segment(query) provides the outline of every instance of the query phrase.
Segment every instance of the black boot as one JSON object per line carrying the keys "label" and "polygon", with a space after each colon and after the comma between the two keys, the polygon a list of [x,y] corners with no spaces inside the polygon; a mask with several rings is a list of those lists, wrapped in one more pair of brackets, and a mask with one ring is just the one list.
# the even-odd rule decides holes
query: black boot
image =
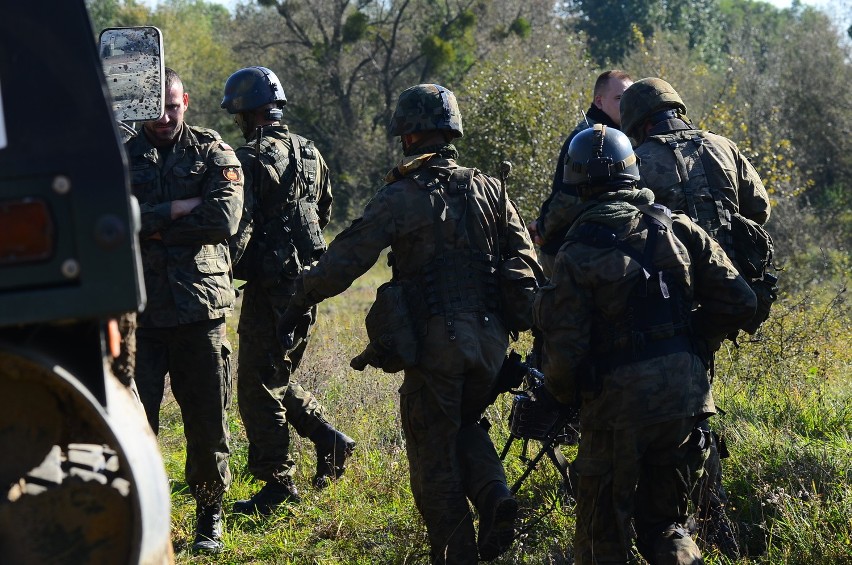
{"label": "black boot", "polygon": [[493,483],[486,493],[482,504],[479,508],[479,521],[478,544],[480,559],[487,561],[491,561],[509,549],[514,539],[514,525],[518,510],[518,503],[504,483]]}
{"label": "black boot", "polygon": [[198,505],[196,511],[196,534],[192,548],[193,552],[213,553],[216,554],[221,552],[224,546],[221,540],[223,527],[222,516],[222,505],[221,500],[216,503],[209,505]]}
{"label": "black boot", "polygon": [[249,500],[241,500],[234,503],[233,512],[239,514],[251,515],[258,514],[265,516],[272,514],[279,506],[285,503],[297,503],[301,501],[297,490],[291,478],[286,476],[281,482],[268,482],[255,494]]}
{"label": "black boot", "polygon": [[321,428],[311,434],[310,438],[315,445],[317,456],[317,462],[316,473],[313,480],[314,487],[318,489],[325,488],[333,480],[344,474],[346,459],[352,455],[356,445],[354,440],[336,429],[326,422]]}

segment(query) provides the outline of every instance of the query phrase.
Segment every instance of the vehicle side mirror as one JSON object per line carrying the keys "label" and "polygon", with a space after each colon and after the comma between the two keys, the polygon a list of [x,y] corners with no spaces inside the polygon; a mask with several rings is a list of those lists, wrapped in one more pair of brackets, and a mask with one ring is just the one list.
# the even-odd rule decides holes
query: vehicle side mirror
{"label": "vehicle side mirror", "polygon": [[111,95],[115,119],[122,122],[148,121],[157,119],[164,113],[164,74],[162,34],[157,27],[141,27],[107,28],[100,33],[99,52],[107,85]]}

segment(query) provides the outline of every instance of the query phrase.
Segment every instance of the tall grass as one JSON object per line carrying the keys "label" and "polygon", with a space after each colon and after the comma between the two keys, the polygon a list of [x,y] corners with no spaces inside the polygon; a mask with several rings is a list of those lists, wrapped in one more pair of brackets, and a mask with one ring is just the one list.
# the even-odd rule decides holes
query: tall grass
{"label": "tall grass", "polygon": [[[745,555],[735,563],[775,564],[852,563],[852,403],[850,318],[844,292],[836,290],[833,295],[803,299],[783,295],[758,335],[735,346],[729,342],[718,355],[715,388],[717,403],[726,413],[715,418],[714,427],[726,436],[733,455],[723,462],[723,479],[732,500],[730,514],[737,526]],[[293,433],[292,452],[297,464],[295,480],[304,500],[269,518],[242,517],[226,513],[235,500],[248,497],[259,487],[245,470],[247,443],[235,405],[230,414],[233,483],[226,497],[225,551],[219,556],[194,556],[187,551],[194,534],[194,503],[183,482],[183,430],[175,402],[168,398],[164,406],[160,443],[173,484],[172,537],[179,563],[406,564],[428,563],[428,542],[408,487],[408,466],[398,415],[398,388],[402,375],[391,375],[369,368],[361,374],[349,368],[349,360],[367,343],[362,320],[378,285],[390,276],[382,263],[358,280],[347,292],[321,305],[321,316],[297,379],[319,397],[336,425],[359,442],[344,477],[321,492],[309,487],[316,462],[312,444]],[[572,564],[573,506],[560,490],[558,472],[544,459],[520,490],[522,532],[515,546],[495,563]],[[507,420],[512,400],[505,394],[487,412],[495,445],[500,449],[508,438]],[[520,443],[515,443],[505,462],[510,481],[524,470]],[[707,564],[732,563],[708,547],[705,556]],[[529,348],[529,337],[525,335],[515,347],[522,352]],[[576,448],[562,448],[569,459]]]}

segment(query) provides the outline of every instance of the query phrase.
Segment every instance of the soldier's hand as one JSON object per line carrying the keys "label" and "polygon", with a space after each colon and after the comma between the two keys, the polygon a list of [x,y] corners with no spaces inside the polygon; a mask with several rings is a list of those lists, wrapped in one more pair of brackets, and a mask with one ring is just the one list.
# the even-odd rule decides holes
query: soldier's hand
{"label": "soldier's hand", "polygon": [[533,241],[536,245],[542,245],[543,241],[538,228],[538,220],[534,220],[529,222],[526,226],[530,236]]}
{"label": "soldier's hand", "polygon": [[171,219],[174,220],[187,215],[196,207],[202,203],[202,197],[192,197],[190,198],[171,201]]}
{"label": "soldier's hand", "polygon": [[[295,331],[300,323],[306,318],[310,318],[311,313],[310,308],[304,310],[290,306],[285,311],[278,321],[277,328],[278,339],[285,351],[291,351],[295,344]],[[309,324],[311,319],[308,319]]]}

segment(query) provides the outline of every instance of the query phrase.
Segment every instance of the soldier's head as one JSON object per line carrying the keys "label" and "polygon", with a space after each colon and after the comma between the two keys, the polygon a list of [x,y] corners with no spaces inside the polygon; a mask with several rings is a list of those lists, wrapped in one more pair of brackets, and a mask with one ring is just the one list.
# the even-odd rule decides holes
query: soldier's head
{"label": "soldier's head", "polygon": [[599,194],[634,187],[639,179],[638,162],[627,136],[619,130],[596,123],[593,127],[578,133],[570,143],[564,166],[563,180],[568,186],[568,190],[583,199],[593,198]]}
{"label": "soldier's head", "polygon": [[254,66],[241,69],[232,74],[227,80],[224,87],[224,95],[220,106],[233,115],[236,123],[245,137],[249,139],[257,127],[275,123],[283,119],[283,108],[287,101],[282,85],[275,74],[268,67]]}
{"label": "soldier's head", "polygon": [[634,83],[623,93],[620,104],[622,130],[639,144],[644,140],[648,128],[658,122],[673,117],[682,117],[686,115],[687,109],[680,96],[669,83],[659,78],[644,78]]}
{"label": "soldier's head", "polygon": [[620,102],[623,92],[634,82],[629,74],[621,70],[616,69],[603,72],[598,76],[594,86],[593,97],[593,105],[604,112],[616,125],[621,125],[620,108]]}
{"label": "soldier's head", "polygon": [[463,133],[461,116],[455,96],[451,91],[437,84],[420,84],[404,90],[399,96],[395,110],[388,127],[388,134],[401,137],[405,153],[409,154],[415,147],[442,141],[447,143],[458,137],[462,137]]}
{"label": "soldier's head", "polygon": [[185,92],[183,84],[179,76],[173,69],[165,67],[165,107],[163,115],[156,120],[144,122],[143,129],[148,139],[155,147],[162,148],[169,147],[174,144],[180,132],[184,119],[184,114],[189,104],[189,95]]}

